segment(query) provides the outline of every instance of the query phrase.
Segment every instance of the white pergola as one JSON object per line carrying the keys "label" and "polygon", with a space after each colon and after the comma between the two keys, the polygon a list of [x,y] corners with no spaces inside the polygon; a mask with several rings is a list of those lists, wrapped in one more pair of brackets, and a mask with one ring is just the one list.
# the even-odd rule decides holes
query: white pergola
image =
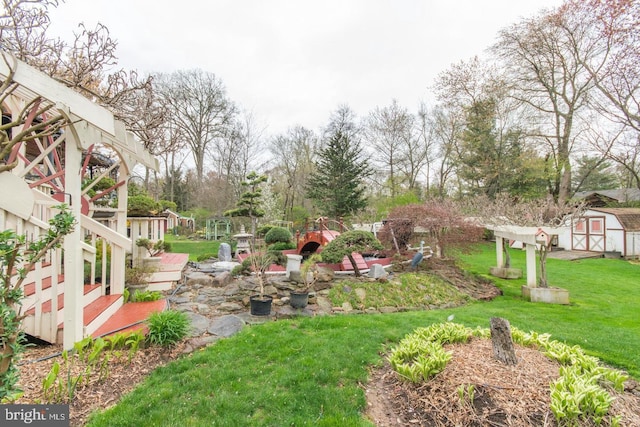
{"label": "white pergola", "polygon": [[546,245],[554,235],[565,233],[566,227],[526,226],[502,225],[500,226],[488,226],[487,228],[493,231],[496,239],[496,254],[498,267],[504,267],[503,249],[503,241],[520,241],[525,245],[526,255],[526,272],[527,286],[532,287],[537,287],[537,277],[536,252],[538,245]]}
{"label": "white pergola", "polygon": [[[5,53],[0,52],[0,78],[5,79],[14,70],[13,80],[18,86],[4,104],[8,111],[20,111],[31,99],[42,98],[56,105],[54,111],[65,116],[70,123],[58,141],[64,145],[64,169],[59,172],[65,183],[64,192],[71,212],[80,224],[64,240],[64,272],[66,285],[64,295],[64,348],[72,348],[74,343],[83,338],[83,289],[81,285],[83,278],[82,230],[91,219],[82,215],[82,177],[79,172],[82,164],[82,153],[97,143],[102,143],[110,147],[118,154],[124,182],[118,189],[118,207],[116,211],[117,226],[115,230],[99,230],[105,235],[110,235],[120,242],[120,248],[113,256],[113,262],[123,265],[117,272],[112,292],[121,292],[124,285],[124,268],[125,250],[132,244],[126,236],[127,192],[127,179],[135,164],[141,164],[154,170],[158,170],[158,162],[111,112],[45,74]],[[9,188],[3,188],[3,197],[9,200],[26,200],[29,205],[22,210],[29,217],[33,206],[29,186],[25,184]],[[26,173],[18,167],[12,172],[16,174]],[[38,157],[46,160],[48,152],[44,152]]]}

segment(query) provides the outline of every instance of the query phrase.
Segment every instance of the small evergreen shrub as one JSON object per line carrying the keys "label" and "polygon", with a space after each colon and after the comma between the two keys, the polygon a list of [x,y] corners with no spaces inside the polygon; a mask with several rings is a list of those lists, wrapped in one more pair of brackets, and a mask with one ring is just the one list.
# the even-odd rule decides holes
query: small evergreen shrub
{"label": "small evergreen shrub", "polygon": [[292,240],[292,236],[291,232],[287,229],[282,227],[272,227],[265,235],[264,239],[266,244],[270,245],[275,243],[282,242],[288,243]]}
{"label": "small evergreen shrub", "polygon": [[173,310],[152,313],[148,320],[149,331],[147,339],[151,344],[163,346],[170,346],[175,344],[185,337],[189,331],[190,323],[189,319],[185,313]]}
{"label": "small evergreen shrub", "polygon": [[291,242],[277,242],[271,245],[267,248],[271,251],[279,251],[292,249],[296,249],[296,244]]}
{"label": "small evergreen shrub", "polygon": [[260,236],[264,236],[275,226],[271,225],[263,225],[259,227],[258,226],[257,233]]}
{"label": "small evergreen shrub", "polygon": [[199,262],[200,262],[208,260],[212,258],[214,258],[217,256],[213,253],[203,253],[205,254],[198,255],[196,259],[198,263]]}

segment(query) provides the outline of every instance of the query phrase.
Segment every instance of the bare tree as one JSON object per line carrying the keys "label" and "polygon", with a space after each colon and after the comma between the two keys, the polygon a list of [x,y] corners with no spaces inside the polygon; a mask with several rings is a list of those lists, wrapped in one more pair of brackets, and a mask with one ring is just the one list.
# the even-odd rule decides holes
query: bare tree
{"label": "bare tree", "polygon": [[562,7],[562,11],[574,22],[590,27],[590,40],[599,50],[599,56],[592,56],[585,52],[581,45],[575,45],[575,54],[593,80],[598,91],[604,98],[596,105],[600,113],[635,130],[640,133],[640,70],[637,65],[640,61],[640,3],[632,0],[569,0]]}
{"label": "bare tree", "polygon": [[413,145],[415,138],[413,134],[414,128],[414,118],[406,109],[398,104],[397,100],[393,100],[391,105],[382,108],[378,107],[371,112],[366,120],[365,134],[367,139],[367,144],[372,150],[372,157],[377,164],[386,171],[385,177],[390,197],[395,197],[399,189],[401,179],[397,171],[405,163],[410,150],[409,145]]}
{"label": "bare tree", "polygon": [[216,170],[227,182],[228,188],[234,191],[228,195],[237,198],[243,191],[241,184],[250,170],[260,170],[266,160],[263,155],[263,136],[264,128],[259,128],[253,114],[248,111],[244,111],[235,118],[226,137],[215,139],[214,148],[209,154],[213,160],[213,164],[217,165]]}
{"label": "bare tree", "polygon": [[[495,198],[491,199],[483,195],[467,199],[463,209],[476,218],[485,226],[551,227],[570,226],[585,211],[585,203],[563,202],[554,200],[551,194],[544,198],[524,201],[506,193],[499,193]],[[538,252],[540,268],[539,286],[548,287],[546,264],[547,255],[551,250],[552,242],[550,238],[546,243],[540,245]]]}
{"label": "bare tree", "polygon": [[227,96],[223,83],[212,73],[204,72],[200,70],[178,71],[171,74],[161,74],[156,77],[159,92],[171,114],[171,121],[184,133],[187,144],[191,150],[195,166],[197,179],[201,184],[204,177],[206,156],[210,149],[215,147],[217,139],[228,137],[236,112],[236,107]]}
{"label": "bare tree", "polygon": [[412,171],[415,171],[415,176],[412,172],[410,176],[414,176],[416,181],[418,174],[423,173],[425,177],[425,186],[428,193],[432,184],[431,179],[432,167],[435,163],[436,159],[437,139],[436,131],[431,114],[433,113],[423,102],[418,112],[415,126],[417,134],[415,153],[415,163],[411,154],[408,163],[416,166],[411,166]]}
{"label": "bare tree", "polygon": [[457,150],[457,142],[464,127],[463,119],[454,111],[440,107],[441,108],[434,108],[430,113],[429,118],[438,151],[436,155],[437,163],[434,167],[435,179],[435,193],[438,197],[442,198],[447,195],[451,182],[455,177],[455,158]]}
{"label": "bare tree", "polygon": [[[601,47],[591,39],[587,24],[571,19],[562,9],[554,11],[549,11],[532,18],[524,19],[500,32],[498,42],[491,48],[505,68],[514,90],[514,97],[528,107],[532,119],[538,118],[539,137],[547,146],[549,159],[553,161],[554,171],[553,180],[550,191],[561,204],[571,196],[571,166],[570,157],[575,147],[579,133],[580,113],[587,108],[588,95],[594,84],[592,76],[585,71],[584,58],[596,58],[602,55]],[[582,53],[579,58],[575,53],[578,49]]]}
{"label": "bare tree", "polygon": [[313,172],[314,162],[314,154],[318,145],[318,138],[314,132],[301,126],[297,126],[288,130],[286,134],[278,135],[271,140],[270,150],[275,162],[274,166],[275,172],[282,176],[280,185],[283,201],[284,217],[292,219],[294,205],[303,205],[305,197],[305,188],[308,176]]}

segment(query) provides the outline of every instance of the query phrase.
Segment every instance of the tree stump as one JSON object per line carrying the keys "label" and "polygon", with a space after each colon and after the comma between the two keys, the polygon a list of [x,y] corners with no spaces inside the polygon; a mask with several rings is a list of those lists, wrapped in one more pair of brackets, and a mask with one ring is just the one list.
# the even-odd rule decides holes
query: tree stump
{"label": "tree stump", "polygon": [[491,318],[490,323],[491,337],[494,355],[501,362],[508,365],[517,365],[517,360],[510,330],[510,325],[507,319],[500,318]]}

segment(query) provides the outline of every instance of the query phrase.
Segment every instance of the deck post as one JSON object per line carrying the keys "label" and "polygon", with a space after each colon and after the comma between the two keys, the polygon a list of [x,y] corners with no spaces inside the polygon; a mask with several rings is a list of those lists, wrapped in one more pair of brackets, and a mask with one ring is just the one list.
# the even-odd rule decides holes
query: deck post
{"label": "deck post", "polygon": [[[79,224],[81,216],[81,177],[78,170],[82,160],[80,145],[76,140],[74,132],[68,132],[65,151],[65,188],[70,200],[70,210],[77,222],[73,231],[64,238],[64,269],[65,283],[64,292],[63,349],[72,349],[74,344],[83,339],[83,315],[84,265],[82,253],[82,247],[78,244],[82,239],[81,228]],[[57,323],[54,314],[53,321]]]}

